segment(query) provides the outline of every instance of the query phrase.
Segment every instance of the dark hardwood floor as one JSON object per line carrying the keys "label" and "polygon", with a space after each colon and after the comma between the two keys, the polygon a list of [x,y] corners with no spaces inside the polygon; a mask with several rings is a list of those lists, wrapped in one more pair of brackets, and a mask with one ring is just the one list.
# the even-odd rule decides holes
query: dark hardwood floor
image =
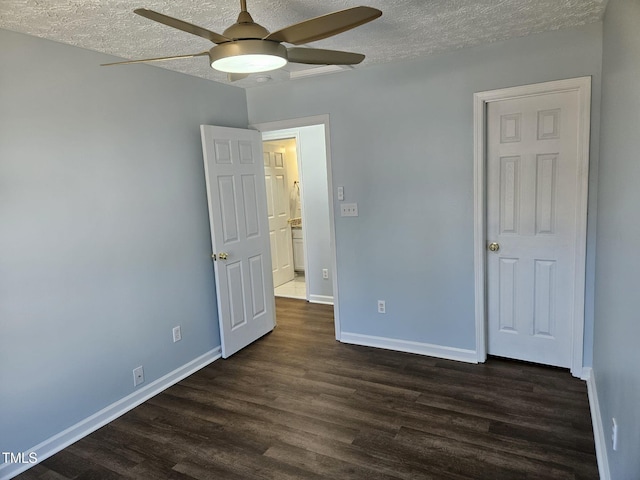
{"label": "dark hardwood floor", "polygon": [[475,365],[377,349],[347,345],[335,341],[331,307],[278,298],[277,303],[277,329],[229,359],[217,361],[21,475],[18,479],[180,479],[184,480],[309,479],[363,479],[506,480],[561,479],[584,480],[598,478],[591,422],[585,383],[570,376],[568,371],[497,359]]}

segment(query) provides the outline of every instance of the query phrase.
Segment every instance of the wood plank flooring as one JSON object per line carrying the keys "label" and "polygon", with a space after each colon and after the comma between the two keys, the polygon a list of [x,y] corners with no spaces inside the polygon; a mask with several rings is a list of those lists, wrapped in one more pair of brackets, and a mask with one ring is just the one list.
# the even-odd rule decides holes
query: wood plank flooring
{"label": "wood plank flooring", "polygon": [[585,383],[570,376],[568,371],[497,359],[475,365],[383,350],[342,344],[335,341],[332,307],[277,298],[277,329],[227,360],[219,360],[153,398],[113,422],[17,477],[22,480],[157,479],[195,480],[306,479],[561,480],[598,479],[591,422]]}

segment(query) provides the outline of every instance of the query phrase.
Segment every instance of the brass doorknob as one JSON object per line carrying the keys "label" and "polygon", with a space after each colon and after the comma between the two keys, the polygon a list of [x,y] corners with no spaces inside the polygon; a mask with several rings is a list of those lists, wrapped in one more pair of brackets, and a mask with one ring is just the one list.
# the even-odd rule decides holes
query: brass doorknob
{"label": "brass doorknob", "polygon": [[224,252],[222,252],[218,254],[218,259],[222,260],[226,260],[228,258],[228,254]]}
{"label": "brass doorknob", "polygon": [[493,242],[489,244],[488,249],[493,252],[497,252],[500,248],[499,244],[495,242]]}

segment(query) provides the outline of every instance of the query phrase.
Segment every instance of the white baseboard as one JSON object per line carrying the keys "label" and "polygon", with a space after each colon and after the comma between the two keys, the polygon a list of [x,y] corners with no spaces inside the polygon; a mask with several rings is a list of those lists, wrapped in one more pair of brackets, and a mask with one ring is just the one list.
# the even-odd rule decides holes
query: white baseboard
{"label": "white baseboard", "polygon": [[590,378],[592,375],[592,368],[590,367],[584,367],[583,366],[582,371],[579,377],[582,380],[586,382],[588,382]]}
{"label": "white baseboard", "polygon": [[594,372],[591,368],[585,368],[586,379],[587,385],[589,402],[592,421],[595,444],[597,461],[600,476],[600,480],[611,480],[610,469],[609,470],[607,447],[607,440],[600,408]]}
{"label": "white baseboard", "polygon": [[[23,453],[25,458],[29,458],[29,453],[35,453],[39,462],[44,460],[117,418],[154,396],[221,357],[221,347],[217,347],[149,384],[137,390],[131,394],[117,401],[61,432],[51,437]],[[0,480],[7,480],[19,474],[33,466],[32,464],[11,463],[2,463],[0,467]]]}
{"label": "white baseboard", "polygon": [[412,353],[469,363],[478,363],[476,351],[457,348],[397,339],[365,335],[346,332],[341,332],[340,341],[346,343]]}
{"label": "white baseboard", "polygon": [[334,303],[334,298],[333,296],[329,296],[319,295],[310,294],[309,297],[309,302],[312,303],[322,304],[333,305]]}

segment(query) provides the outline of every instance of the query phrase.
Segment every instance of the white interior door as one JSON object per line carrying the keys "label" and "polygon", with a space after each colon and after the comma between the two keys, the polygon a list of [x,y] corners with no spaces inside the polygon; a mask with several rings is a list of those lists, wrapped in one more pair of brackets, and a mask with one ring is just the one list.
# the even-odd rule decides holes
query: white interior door
{"label": "white interior door", "polygon": [[212,244],[216,259],[214,266],[222,351],[222,356],[226,358],[270,331],[275,327],[275,307],[269,250],[269,237],[263,164],[261,160],[261,135],[258,131],[202,125],[201,129],[209,210]]}
{"label": "white interior door", "polygon": [[274,288],[294,279],[292,236],[289,220],[291,217],[289,196],[290,196],[289,183],[287,173],[284,148],[264,143],[263,148],[263,155],[265,174],[265,181],[267,201],[267,209]]}
{"label": "white interior door", "polygon": [[488,332],[488,354],[565,367],[572,365],[572,328],[575,288],[578,188],[579,171],[578,152],[579,97],[576,90],[493,102],[488,104],[487,119],[487,240],[496,250],[487,252]]}

